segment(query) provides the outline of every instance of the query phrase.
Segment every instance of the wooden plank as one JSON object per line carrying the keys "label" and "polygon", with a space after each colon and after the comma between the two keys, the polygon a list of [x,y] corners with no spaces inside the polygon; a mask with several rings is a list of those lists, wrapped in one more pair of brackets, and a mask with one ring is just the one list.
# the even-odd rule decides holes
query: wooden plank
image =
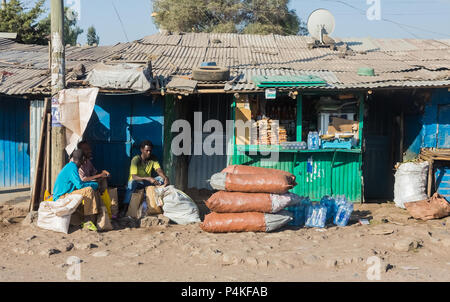
{"label": "wooden plank", "polygon": [[42,174],[42,178],[41,185],[39,189],[39,194],[38,196],[39,198],[34,204],[33,210],[37,210],[39,206],[40,202],[44,200],[44,195],[45,191],[46,183],[45,179],[47,178],[47,174],[51,174],[47,171],[47,156],[45,153],[44,157],[43,170]]}
{"label": "wooden plank", "polygon": [[400,125],[399,130],[400,134],[399,147],[400,150],[399,155],[399,161],[402,162],[403,162],[403,158],[404,142],[404,113],[402,110],[400,117]]}
{"label": "wooden plank", "polygon": [[427,196],[430,197],[431,197],[431,190],[432,180],[433,162],[435,161],[431,160],[430,159],[429,164],[428,179],[427,192]]}

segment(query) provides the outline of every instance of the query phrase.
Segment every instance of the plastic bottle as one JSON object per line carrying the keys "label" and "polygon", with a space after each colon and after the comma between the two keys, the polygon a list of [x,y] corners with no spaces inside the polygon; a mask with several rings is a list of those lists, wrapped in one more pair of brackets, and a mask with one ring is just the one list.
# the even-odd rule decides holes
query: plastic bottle
{"label": "plastic bottle", "polygon": [[312,156],[310,156],[307,161],[307,173],[312,173],[313,171],[313,160]]}
{"label": "plastic bottle", "polygon": [[307,212],[306,217],[305,226],[310,227],[316,227],[323,228],[325,227],[327,210],[326,206],[318,204],[314,204],[307,207]]}
{"label": "plastic bottle", "polygon": [[335,199],[329,196],[325,196],[321,199],[320,204],[325,206],[327,208],[327,212],[326,219],[327,223],[331,223],[334,220],[336,212],[337,212],[337,208],[336,204]]}
{"label": "plastic bottle", "polygon": [[346,226],[353,211],[353,203],[349,202],[344,198],[346,197],[341,197],[334,220],[334,224],[338,226]]}

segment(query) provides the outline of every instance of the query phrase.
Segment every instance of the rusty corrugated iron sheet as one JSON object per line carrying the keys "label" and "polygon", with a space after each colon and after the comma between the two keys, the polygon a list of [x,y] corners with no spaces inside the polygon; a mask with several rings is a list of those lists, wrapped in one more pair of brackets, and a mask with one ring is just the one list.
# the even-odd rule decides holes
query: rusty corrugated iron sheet
{"label": "rusty corrugated iron sheet", "polygon": [[[255,89],[246,74],[259,69],[261,74],[269,72],[284,75],[296,74],[300,71],[312,74],[322,71],[324,76],[333,77],[333,81],[328,82],[328,88],[339,89],[359,87],[418,87],[447,86],[450,80],[450,40],[388,39],[360,38],[335,38],[338,51],[327,48],[308,48],[308,43],[313,41],[311,37],[297,36],[222,34],[216,33],[187,33],[183,34],[155,34],[130,43],[121,43],[111,46],[89,47],[70,46],[66,50],[67,78],[73,78],[72,69],[79,64],[84,64],[88,72],[99,62],[118,63],[130,62],[145,64],[151,60],[154,77],[162,77],[161,83],[168,83],[174,75],[191,75],[192,68],[205,61],[214,61],[231,69],[231,79],[243,72],[243,77],[227,85],[227,90],[240,90]],[[9,74],[2,77],[0,84],[0,94],[35,94],[48,91],[49,74],[43,76],[42,71],[48,70],[48,47],[39,45],[23,45],[7,39],[0,39],[0,74]],[[363,77],[356,75],[359,67],[371,67],[375,69],[376,77]],[[29,70],[24,73],[19,70]]]}

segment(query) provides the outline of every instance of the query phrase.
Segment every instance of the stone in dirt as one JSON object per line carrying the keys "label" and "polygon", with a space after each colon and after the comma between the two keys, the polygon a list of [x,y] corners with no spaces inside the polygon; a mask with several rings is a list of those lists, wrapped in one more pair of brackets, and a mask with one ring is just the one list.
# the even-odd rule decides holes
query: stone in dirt
{"label": "stone in dirt", "polygon": [[400,252],[407,252],[417,248],[421,247],[423,242],[420,240],[408,238],[404,238],[406,239],[401,239],[395,242],[394,245],[394,249]]}
{"label": "stone in dirt", "polygon": [[45,256],[50,256],[52,255],[61,253],[61,251],[57,249],[53,248],[49,248],[51,249],[46,249],[40,252],[39,254]]}
{"label": "stone in dirt", "polygon": [[387,264],[385,268],[385,272],[387,272],[395,267],[394,265],[388,264]]}
{"label": "stone in dirt", "polygon": [[67,243],[62,243],[62,244],[58,246],[58,249],[62,251],[66,251],[66,252],[70,251],[74,248],[74,244],[70,242],[65,242]]}
{"label": "stone in dirt", "polygon": [[89,249],[98,248],[98,245],[91,243],[78,243],[74,245],[75,249],[80,250],[85,250]]}
{"label": "stone in dirt", "polygon": [[97,257],[104,257],[109,256],[109,251],[98,251],[100,252],[93,253],[92,256]]}
{"label": "stone in dirt", "polygon": [[37,236],[33,235],[24,240],[28,242],[36,238],[37,238]]}
{"label": "stone in dirt", "polygon": [[374,235],[388,235],[393,234],[395,230],[393,228],[379,227],[375,227],[371,229],[370,228],[369,234]]}

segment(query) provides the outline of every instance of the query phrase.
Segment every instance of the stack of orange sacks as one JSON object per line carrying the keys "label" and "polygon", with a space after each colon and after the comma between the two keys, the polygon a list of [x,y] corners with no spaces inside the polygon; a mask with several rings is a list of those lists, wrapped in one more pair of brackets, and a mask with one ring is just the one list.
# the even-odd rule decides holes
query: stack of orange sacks
{"label": "stack of orange sacks", "polygon": [[234,165],[228,167],[211,177],[211,186],[219,191],[215,193],[205,202],[207,207],[212,211],[210,214],[206,215],[201,227],[204,231],[211,232],[268,232],[280,228],[292,220],[291,214],[283,209],[298,203],[302,200],[300,196],[287,192],[296,185],[295,180],[295,176],[290,173],[281,170],[247,166],[241,165]]}

